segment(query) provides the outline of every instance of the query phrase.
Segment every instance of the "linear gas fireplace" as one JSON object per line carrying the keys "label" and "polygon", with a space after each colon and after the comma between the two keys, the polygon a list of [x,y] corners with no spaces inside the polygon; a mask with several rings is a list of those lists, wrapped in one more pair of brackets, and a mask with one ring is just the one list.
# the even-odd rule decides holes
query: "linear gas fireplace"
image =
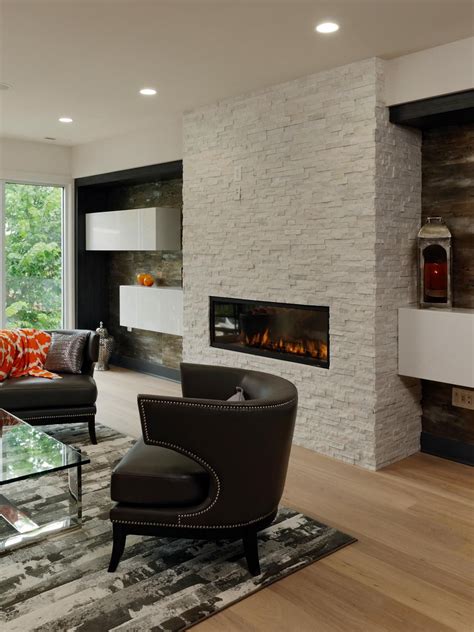
{"label": "linear gas fireplace", "polygon": [[210,328],[211,346],[236,351],[319,366],[325,368],[329,368],[329,307],[256,301],[228,298],[210,297]]}

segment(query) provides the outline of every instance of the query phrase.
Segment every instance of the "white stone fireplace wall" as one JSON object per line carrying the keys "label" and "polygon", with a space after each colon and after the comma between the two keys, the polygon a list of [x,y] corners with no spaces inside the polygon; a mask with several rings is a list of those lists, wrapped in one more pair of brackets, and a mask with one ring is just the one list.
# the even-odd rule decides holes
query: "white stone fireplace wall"
{"label": "white stone fireplace wall", "polygon": [[[397,376],[397,307],[415,302],[413,259],[414,240],[420,220],[421,161],[419,133],[391,126],[381,100],[383,81],[383,62],[372,58],[205,107],[184,116],[184,208],[183,212],[184,294],[184,360],[244,367],[272,372],[294,381],[301,396],[294,442],[314,450],[373,469],[409,455],[419,449],[420,423],[419,394],[415,382],[405,382]],[[209,296],[214,296],[330,306],[330,370],[213,348],[209,343]],[[235,189],[242,188],[240,201]]]}

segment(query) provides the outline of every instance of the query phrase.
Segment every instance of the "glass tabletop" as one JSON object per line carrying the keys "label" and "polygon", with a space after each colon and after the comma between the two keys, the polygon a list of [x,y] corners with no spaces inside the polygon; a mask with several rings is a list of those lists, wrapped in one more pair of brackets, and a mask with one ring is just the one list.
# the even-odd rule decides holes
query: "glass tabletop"
{"label": "glass tabletop", "polygon": [[77,450],[60,442],[44,432],[0,408],[0,485],[40,475],[46,473],[66,469],[90,462],[90,459]]}

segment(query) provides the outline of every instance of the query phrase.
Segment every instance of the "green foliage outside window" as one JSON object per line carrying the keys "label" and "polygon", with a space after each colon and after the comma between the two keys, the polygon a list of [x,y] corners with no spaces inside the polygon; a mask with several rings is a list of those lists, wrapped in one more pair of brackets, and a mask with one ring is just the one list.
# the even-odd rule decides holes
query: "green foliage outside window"
{"label": "green foliage outside window", "polygon": [[39,329],[48,329],[60,327],[62,319],[62,257],[61,250],[62,218],[62,188],[59,187],[6,183],[5,188],[5,230],[6,312],[7,328],[32,327]]}

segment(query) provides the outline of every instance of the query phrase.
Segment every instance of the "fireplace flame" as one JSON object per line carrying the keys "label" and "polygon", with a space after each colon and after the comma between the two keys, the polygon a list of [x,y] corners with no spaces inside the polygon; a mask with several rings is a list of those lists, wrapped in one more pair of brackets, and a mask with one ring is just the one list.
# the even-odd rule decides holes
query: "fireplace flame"
{"label": "fireplace flame", "polygon": [[315,359],[327,360],[328,356],[328,349],[326,344],[320,340],[309,339],[287,340],[281,338],[272,339],[268,328],[262,333],[258,332],[251,336],[245,335],[245,344],[249,346],[303,356],[309,356]]}

